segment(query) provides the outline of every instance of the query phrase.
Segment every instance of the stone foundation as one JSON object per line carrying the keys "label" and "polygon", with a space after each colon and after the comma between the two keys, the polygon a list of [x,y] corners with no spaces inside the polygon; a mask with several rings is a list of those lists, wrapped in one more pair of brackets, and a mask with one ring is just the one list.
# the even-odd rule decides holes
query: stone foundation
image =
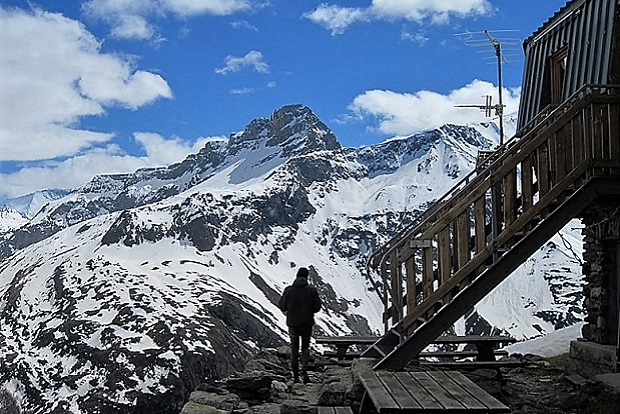
{"label": "stone foundation", "polygon": [[601,374],[608,373],[613,373],[617,372],[618,366],[618,362],[615,345],[604,345],[588,341],[579,340],[570,342],[570,358],[567,364],[567,372],[570,374],[578,374],[589,379]]}
{"label": "stone foundation", "polygon": [[616,203],[607,204],[601,203],[595,203],[584,213],[582,218],[584,226],[583,233],[584,237],[583,272],[586,283],[584,290],[584,308],[586,315],[582,335],[586,340],[605,345],[616,345],[618,341],[618,313],[617,298],[618,272],[617,253],[620,240],[620,206]]}
{"label": "stone foundation", "polygon": [[588,378],[592,378],[600,374],[618,372],[618,297],[618,288],[620,277],[619,257],[620,253],[620,205],[616,202],[595,202],[582,214],[584,242],[583,265],[583,273],[586,284],[584,288],[584,305],[585,317],[582,332],[584,340],[572,341],[570,347],[570,359],[567,366],[567,371]]}

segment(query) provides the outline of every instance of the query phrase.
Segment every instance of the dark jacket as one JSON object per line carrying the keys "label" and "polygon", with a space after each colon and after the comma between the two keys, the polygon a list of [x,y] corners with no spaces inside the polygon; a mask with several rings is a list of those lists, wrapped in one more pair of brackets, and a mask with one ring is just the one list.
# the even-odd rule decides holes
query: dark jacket
{"label": "dark jacket", "polygon": [[286,287],[279,301],[279,308],[286,314],[287,326],[296,327],[314,323],[314,314],[320,310],[321,302],[316,288],[308,283],[307,279],[303,277],[297,277],[291,286]]}

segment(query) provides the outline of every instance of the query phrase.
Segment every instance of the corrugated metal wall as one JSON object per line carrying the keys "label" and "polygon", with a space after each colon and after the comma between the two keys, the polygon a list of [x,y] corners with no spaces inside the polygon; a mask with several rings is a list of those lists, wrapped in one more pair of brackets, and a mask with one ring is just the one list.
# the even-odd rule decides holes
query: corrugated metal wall
{"label": "corrugated metal wall", "polygon": [[543,96],[549,92],[542,89],[549,87],[544,77],[549,77],[550,58],[564,47],[568,47],[568,53],[564,86],[561,100],[568,98],[582,86],[586,84],[603,84],[608,83],[613,30],[616,9],[620,0],[573,0],[563,8],[540,29],[524,42],[526,60],[521,95],[518,129],[522,128],[548,105]]}

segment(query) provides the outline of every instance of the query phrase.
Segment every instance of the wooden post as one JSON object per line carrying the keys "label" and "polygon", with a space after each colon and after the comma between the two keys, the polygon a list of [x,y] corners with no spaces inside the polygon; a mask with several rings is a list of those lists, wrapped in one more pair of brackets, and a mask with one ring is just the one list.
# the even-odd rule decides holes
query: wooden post
{"label": "wooden post", "polygon": [[476,254],[481,252],[486,246],[486,193],[484,193],[475,201],[474,206],[475,234],[475,248]]}
{"label": "wooden post", "polygon": [[414,252],[406,261],[405,268],[406,266],[406,287],[407,291],[406,294],[407,300],[406,304],[407,308],[407,314],[411,312],[416,306],[417,291],[416,280],[415,250]]}
{"label": "wooden post", "polygon": [[457,217],[456,224],[456,235],[455,239],[456,253],[456,261],[455,272],[470,260],[470,252],[471,250],[469,241],[470,239],[470,220],[469,207],[464,212]]}
{"label": "wooden post", "polygon": [[451,273],[451,256],[450,229],[449,225],[442,229],[439,233],[438,243],[439,257],[439,284],[441,285],[447,281],[450,277]]}
{"label": "wooden post", "polygon": [[541,197],[548,193],[550,188],[549,175],[548,145],[545,141],[537,150],[537,179],[539,192],[539,196]]}
{"label": "wooden post", "polygon": [[504,220],[506,226],[510,225],[516,218],[516,208],[517,210],[516,201],[516,186],[517,182],[516,177],[516,170],[513,169],[507,173],[503,180],[504,203],[503,207],[504,211]]}
{"label": "wooden post", "polygon": [[423,275],[423,291],[425,300],[433,291],[434,275],[433,264],[433,260],[432,247],[425,247],[422,251]]}
{"label": "wooden post", "polygon": [[[610,105],[608,124],[609,124],[610,137],[609,138],[611,147],[611,151],[610,155],[612,160],[620,160],[620,104]],[[611,174],[616,175],[620,174],[620,169],[615,168],[610,171]]]}
{"label": "wooden post", "polygon": [[534,194],[533,181],[532,160],[531,156],[527,156],[523,161],[521,166],[522,170],[522,177],[521,181],[522,191],[522,202],[523,214],[533,206],[533,192]]}
{"label": "wooden post", "polygon": [[555,166],[554,170],[556,174],[554,182],[554,185],[565,177],[566,173],[565,153],[567,149],[565,143],[566,137],[564,128],[560,128],[555,134],[555,156],[552,158],[555,159]]}
{"label": "wooden post", "polygon": [[400,268],[401,268],[396,252],[393,252],[391,256],[390,266],[392,306],[392,318],[393,324],[398,323],[402,319],[403,313],[403,297]]}

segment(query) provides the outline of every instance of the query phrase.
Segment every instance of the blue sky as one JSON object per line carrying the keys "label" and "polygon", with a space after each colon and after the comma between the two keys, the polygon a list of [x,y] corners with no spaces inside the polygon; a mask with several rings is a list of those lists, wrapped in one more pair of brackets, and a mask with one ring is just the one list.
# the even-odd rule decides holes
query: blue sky
{"label": "blue sky", "polygon": [[[487,29],[503,43],[508,63],[503,65],[506,111],[517,111],[523,64],[521,42],[565,4],[565,0],[335,0],[331,1],[239,0],[134,0],[34,1],[0,0],[0,161],[0,198],[19,196],[42,188],[73,188],[98,173],[130,172],[138,168],[172,164],[202,147],[207,140],[240,130],[255,117],[267,117],[280,106],[296,103],[307,105],[334,131],[343,145],[358,147],[452,122],[462,123],[481,121],[484,115],[477,110],[454,108],[456,104],[482,103],[485,94],[494,94],[496,102],[497,68],[492,47],[481,32]],[[456,35],[467,32],[478,32],[471,37]],[[475,48],[467,40],[481,41]]]}

